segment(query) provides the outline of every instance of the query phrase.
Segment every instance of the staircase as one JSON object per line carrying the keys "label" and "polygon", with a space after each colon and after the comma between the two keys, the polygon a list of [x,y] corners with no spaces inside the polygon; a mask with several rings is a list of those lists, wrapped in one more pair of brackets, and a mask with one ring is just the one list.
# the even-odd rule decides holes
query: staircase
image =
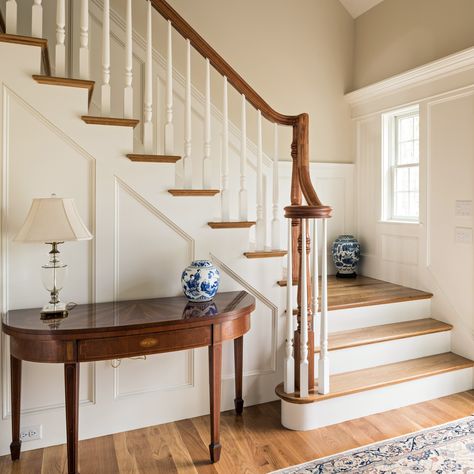
{"label": "staircase", "polygon": [[[108,285],[108,270],[118,258],[109,247],[119,225],[110,214],[122,192],[163,221],[186,242],[192,242],[190,254],[211,255],[233,282],[259,294],[260,301],[275,313],[271,331],[285,333],[284,372],[280,374],[281,359],[277,359],[277,375],[285,381],[275,389],[282,402],[282,424],[294,430],[307,430],[473,388],[473,362],[451,352],[450,333],[453,326],[431,318],[431,294],[360,276],[354,280],[339,280],[328,275],[327,234],[331,208],[322,204],[310,182],[307,115],[285,116],[275,111],[164,0],[152,0],[146,4],[147,31],[144,42],[145,67],[142,105],[134,101],[132,55],[134,43],[131,0],[126,1],[123,116],[111,116],[114,109],[110,67],[110,1],[80,2],[80,50],[77,55],[79,78],[66,78],[64,0],[58,0],[55,64],[50,64],[50,44],[43,38],[16,35],[16,2],[8,0],[5,33],[0,35],[0,61],[9,66],[0,74],[8,96],[39,113],[46,124],[94,164],[91,180],[100,182],[91,219],[96,248],[89,257],[97,269],[88,297],[99,300],[120,299],[128,295],[119,283]],[[290,204],[286,209],[288,240],[281,238],[281,228],[278,165],[280,150],[279,129],[290,126],[292,134],[291,153],[293,168]],[[192,132],[191,48],[205,59],[203,141],[198,154],[192,148],[197,140]],[[167,55],[162,71],[165,103],[161,121],[153,85],[153,20],[158,15],[166,21]],[[175,97],[176,73],[173,68],[172,43],[176,32],[185,39],[185,59],[183,129],[178,124]],[[230,163],[229,83],[239,93],[241,101],[239,159],[237,168]],[[219,131],[221,161],[214,159],[216,145],[212,137],[211,66],[223,77],[221,121]],[[89,11],[102,7],[102,62],[98,71],[90,67]],[[154,419],[138,415],[116,430],[127,429],[198,413],[208,407],[176,413],[159,412]],[[260,371],[255,387],[266,401],[272,397],[273,386],[268,385],[270,369]],[[247,105],[253,106],[257,125],[255,149],[250,153],[251,144],[247,134]],[[32,31],[41,36],[41,2],[34,2]],[[272,152],[265,154],[263,124],[265,118],[271,124]],[[164,402],[186,403],[188,397],[174,398],[171,392],[162,394]],[[285,325],[278,323],[278,315],[284,311],[284,292],[287,296]],[[282,262],[287,257],[287,280],[281,279]],[[97,412],[92,411],[84,420],[92,425]],[[131,402],[120,409],[137,413]],[[97,431],[81,432],[81,437],[97,436]],[[115,375],[115,399],[121,399]],[[90,77],[100,77],[100,89]],[[254,323],[263,334],[261,323],[254,317]],[[62,442],[60,434],[49,442]],[[260,339],[251,340],[254,350]],[[160,291],[173,291],[164,284]],[[250,396],[250,404],[261,400]]]}
{"label": "staircase", "polygon": [[[275,392],[282,400],[282,422],[285,427],[296,430],[309,430],[471,389],[474,374],[472,361],[451,352],[451,325],[431,318],[431,302],[432,294],[365,277],[358,277],[354,280],[339,280],[329,277],[329,302],[331,333],[328,338],[328,348],[331,364],[330,391],[324,394],[319,392],[316,379],[314,389],[305,397],[301,397],[298,391],[286,394],[283,384],[278,385]],[[317,364],[320,354],[320,348],[316,346],[314,357]]]}

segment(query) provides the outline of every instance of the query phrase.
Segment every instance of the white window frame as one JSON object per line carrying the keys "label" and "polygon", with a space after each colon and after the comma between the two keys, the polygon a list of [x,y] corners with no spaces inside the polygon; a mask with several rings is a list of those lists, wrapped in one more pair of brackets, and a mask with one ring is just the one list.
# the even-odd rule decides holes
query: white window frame
{"label": "white window frame", "polygon": [[400,168],[410,168],[417,167],[419,171],[419,180],[420,178],[420,157],[417,164],[408,164],[404,165],[396,164],[397,150],[398,143],[397,136],[397,124],[399,119],[406,117],[420,115],[419,105],[415,105],[386,113],[382,115],[382,211],[381,220],[385,222],[416,223],[420,223],[420,203],[418,210],[418,217],[404,216],[396,216],[394,210],[395,169]]}

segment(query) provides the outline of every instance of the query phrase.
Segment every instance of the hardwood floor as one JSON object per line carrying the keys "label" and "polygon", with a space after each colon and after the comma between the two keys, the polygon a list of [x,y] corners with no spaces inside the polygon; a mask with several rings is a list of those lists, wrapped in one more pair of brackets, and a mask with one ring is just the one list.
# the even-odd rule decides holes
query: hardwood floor
{"label": "hardwood floor", "polygon": [[[211,465],[208,460],[209,425],[207,416],[200,417],[80,442],[80,474],[216,473],[223,474],[242,474],[265,473],[314,459],[451,421],[474,413],[474,390],[427,402],[307,432],[295,432],[284,429],[280,424],[279,401],[247,408],[243,417],[237,417],[231,412],[224,412],[222,418],[222,457],[219,463]],[[57,474],[66,472],[66,448],[62,445],[39,450],[24,452],[20,461],[13,464],[7,456],[0,458],[0,474]]]}

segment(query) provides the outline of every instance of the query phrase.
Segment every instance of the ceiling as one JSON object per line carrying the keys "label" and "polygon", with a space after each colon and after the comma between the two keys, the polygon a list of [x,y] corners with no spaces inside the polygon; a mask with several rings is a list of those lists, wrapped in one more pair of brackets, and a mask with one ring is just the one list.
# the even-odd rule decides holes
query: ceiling
{"label": "ceiling", "polygon": [[346,9],[351,15],[354,19],[361,15],[383,1],[384,0],[340,0],[340,1]]}

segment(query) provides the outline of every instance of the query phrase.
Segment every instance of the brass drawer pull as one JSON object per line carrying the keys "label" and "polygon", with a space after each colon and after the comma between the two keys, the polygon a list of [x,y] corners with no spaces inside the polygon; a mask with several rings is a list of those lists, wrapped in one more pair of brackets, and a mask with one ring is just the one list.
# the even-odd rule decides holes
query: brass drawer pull
{"label": "brass drawer pull", "polygon": [[150,348],[154,346],[158,343],[158,339],[157,339],[153,337],[150,337],[146,338],[141,341],[140,341],[139,345],[144,348]]}

